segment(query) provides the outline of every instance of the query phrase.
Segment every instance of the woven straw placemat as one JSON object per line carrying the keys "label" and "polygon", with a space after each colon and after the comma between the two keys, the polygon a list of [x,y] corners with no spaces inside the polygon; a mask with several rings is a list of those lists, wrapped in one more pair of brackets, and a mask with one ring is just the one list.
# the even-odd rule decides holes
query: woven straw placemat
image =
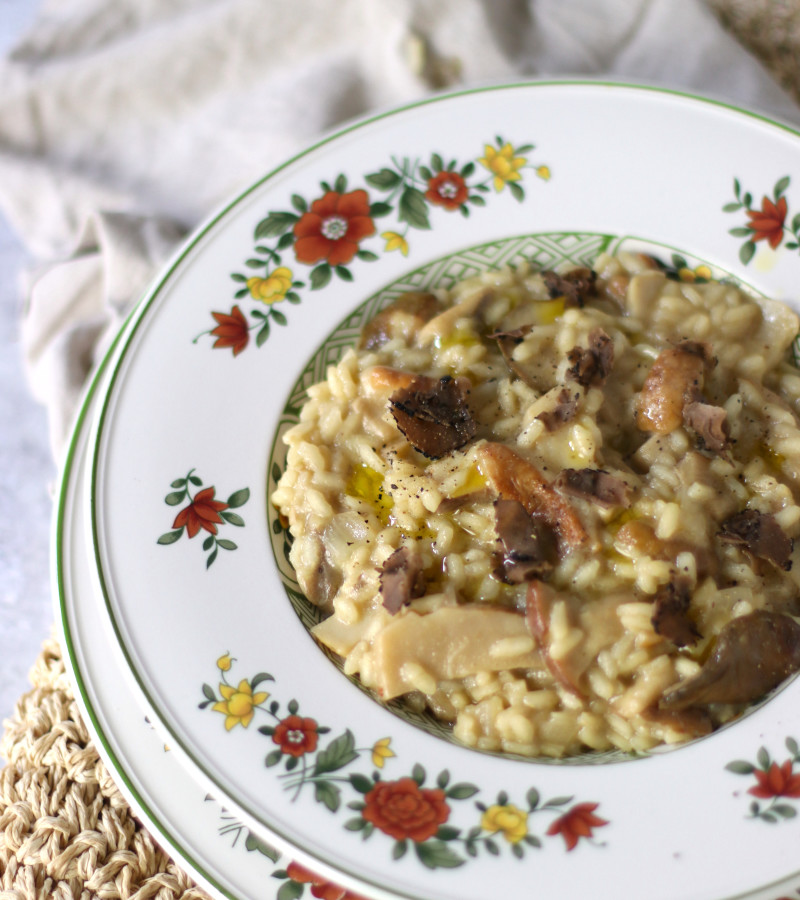
{"label": "woven straw placemat", "polygon": [[[199,900],[208,896],[164,853],[132,813],[100,759],[81,718],[57,641],[46,641],[31,673],[32,690],[20,697],[11,720],[6,721],[0,754],[8,762],[0,773],[0,900],[88,900],[92,898],[134,900]],[[707,0],[725,26],[762,62],[800,103],[800,0]]]}

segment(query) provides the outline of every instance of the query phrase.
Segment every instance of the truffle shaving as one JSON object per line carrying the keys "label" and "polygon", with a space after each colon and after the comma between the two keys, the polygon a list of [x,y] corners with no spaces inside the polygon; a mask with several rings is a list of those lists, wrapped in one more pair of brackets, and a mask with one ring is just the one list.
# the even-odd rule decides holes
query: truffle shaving
{"label": "truffle shaving", "polygon": [[781,569],[788,571],[792,568],[791,554],[793,549],[793,543],[783,530],[773,515],[762,513],[754,509],[746,509],[728,518],[723,522],[719,536],[721,540],[741,547],[757,558],[769,561]]}
{"label": "truffle shaving", "polygon": [[530,515],[519,501],[511,499],[497,499],[494,504],[495,524],[500,550],[500,562],[494,574],[501,580],[510,584],[519,584],[547,575],[552,569],[557,550],[553,532],[540,517]]}
{"label": "truffle shaving", "polygon": [[586,387],[594,386],[598,387],[604,384],[613,366],[614,352],[614,345],[612,339],[603,329],[598,327],[589,334],[589,348],[575,347],[568,352],[568,360],[572,364],[567,373],[567,377]]}
{"label": "truffle shaving", "polygon": [[690,594],[688,588],[685,584],[680,582],[663,585],[657,592],[654,599],[654,608],[651,620],[655,632],[669,640],[678,647],[690,646],[695,644],[701,636],[688,614],[690,602]]}
{"label": "truffle shaving", "polygon": [[581,307],[585,305],[586,300],[596,295],[596,273],[589,268],[581,267],[569,271],[562,275],[550,270],[543,271],[542,276],[550,297],[554,298],[563,296],[566,302],[566,306]]}
{"label": "truffle shaving", "polygon": [[389,399],[392,414],[399,429],[417,451],[432,459],[437,459],[465,445],[475,434],[477,427],[466,401],[471,385],[467,378],[454,379],[448,375],[439,379],[425,376],[414,376],[409,385],[395,392]]}

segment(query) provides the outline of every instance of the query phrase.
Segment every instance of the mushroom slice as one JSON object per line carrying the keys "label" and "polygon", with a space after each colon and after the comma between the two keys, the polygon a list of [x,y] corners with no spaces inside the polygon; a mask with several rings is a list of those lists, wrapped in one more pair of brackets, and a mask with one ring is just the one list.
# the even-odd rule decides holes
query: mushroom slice
{"label": "mushroom slice", "polygon": [[793,549],[793,542],[783,530],[773,515],[762,513],[754,509],[746,509],[724,520],[719,534],[720,540],[737,545],[759,559],[767,560],[786,572],[792,568],[791,554]]}
{"label": "mushroom slice", "polygon": [[563,386],[556,399],[556,404],[554,408],[540,413],[536,418],[542,422],[548,432],[553,432],[559,429],[565,423],[570,421],[576,416],[580,400],[583,396],[581,390],[572,390]]}
{"label": "mushroom slice", "polygon": [[631,505],[630,487],[626,482],[602,469],[586,468],[578,469],[566,468],[560,473],[553,484],[566,494],[583,498],[601,507],[608,509],[618,507],[627,508]]}
{"label": "mushroom slice", "polygon": [[671,433],[684,422],[684,406],[701,398],[705,375],[714,363],[709,345],[700,342],[684,341],[677,345],[661,352],[652,365],[637,399],[636,424],[641,431],[663,434]]}
{"label": "mushroom slice", "polygon": [[718,636],[712,653],[697,675],[665,692],[659,705],[661,709],[677,710],[708,703],[745,703],[753,701],[767,693],[800,668],[800,627],[794,619],[786,615],[762,610],[734,619],[723,628]]}
{"label": "mushroom slice", "polygon": [[380,591],[383,607],[394,616],[404,605],[408,605],[412,600],[424,595],[426,587],[421,557],[412,551],[408,546],[404,545],[395,550],[386,560],[380,570]]}
{"label": "mushroom slice", "polygon": [[496,530],[500,547],[500,563],[495,573],[497,577],[509,584],[519,584],[545,575],[552,570],[556,549],[553,532],[540,517],[530,515],[522,504],[512,499],[497,499],[494,505]]}
{"label": "mushroom slice", "polygon": [[477,426],[466,401],[471,385],[468,379],[446,376],[439,379],[426,376],[415,376],[409,384],[392,394],[389,400],[392,414],[398,427],[414,448],[428,458],[437,459],[465,445],[475,434]]}
{"label": "mushroom slice", "polygon": [[547,525],[553,529],[562,543],[571,549],[583,544],[587,540],[588,535],[575,510],[570,503],[555,490],[534,465],[526,460],[506,445],[494,442],[487,442],[478,448],[476,455],[478,467],[501,498],[518,500],[531,516],[540,515]]}
{"label": "mushroom slice", "polygon": [[717,453],[721,453],[726,450],[730,442],[730,434],[727,419],[727,413],[724,408],[700,401],[693,401],[686,404],[683,408],[683,422],[697,434],[699,449],[704,449]]}
{"label": "mushroom slice", "polygon": [[375,315],[362,329],[358,345],[359,349],[373,350],[383,345],[394,336],[394,332],[400,330],[407,331],[410,336],[439,312],[440,304],[435,294],[428,292],[409,291],[401,294],[390,304]]}

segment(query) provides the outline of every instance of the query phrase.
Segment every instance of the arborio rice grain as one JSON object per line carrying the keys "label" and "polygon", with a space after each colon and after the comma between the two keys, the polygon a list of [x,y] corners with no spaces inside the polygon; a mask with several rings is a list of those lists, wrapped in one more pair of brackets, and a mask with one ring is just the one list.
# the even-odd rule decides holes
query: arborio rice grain
{"label": "arborio rice grain", "polygon": [[737,715],[800,667],[800,572],[793,544],[800,528],[800,377],[787,358],[799,321],[782,303],[754,299],[730,283],[680,283],[649,256],[599,257],[594,271],[536,272],[526,266],[465,280],[450,291],[403,295],[365,327],[360,343],[309,390],[299,424],[287,433],[288,465],[272,498],[294,536],[290,556],[303,592],[328,615],[312,633],[384,700],[406,695],[452,725],[455,737],[472,747],[532,756],[561,756],[612,749],[638,751],[703,735]]}

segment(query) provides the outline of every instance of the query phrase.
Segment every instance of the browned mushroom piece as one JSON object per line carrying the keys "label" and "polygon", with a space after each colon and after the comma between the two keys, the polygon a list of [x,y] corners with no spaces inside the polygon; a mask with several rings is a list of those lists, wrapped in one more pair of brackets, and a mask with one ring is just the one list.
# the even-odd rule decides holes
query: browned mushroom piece
{"label": "browned mushroom piece", "polygon": [[693,646],[702,636],[689,616],[690,594],[688,587],[684,582],[677,581],[663,585],[655,594],[651,622],[656,633],[669,640],[677,647]]}
{"label": "browned mushroom piece", "polygon": [[723,541],[740,547],[757,558],[769,561],[781,569],[788,571],[792,568],[791,554],[793,549],[793,542],[783,530],[774,515],[762,513],[754,509],[746,509],[728,518],[722,523],[719,538]]}
{"label": "browned mushroom piece", "polygon": [[391,338],[399,321],[406,319],[410,330],[415,331],[438,313],[441,306],[435,294],[428,292],[409,291],[402,294],[394,301],[375,315],[362,329],[358,345],[359,349],[373,350],[381,346]]}
{"label": "browned mushroom piece", "polygon": [[535,638],[546,667],[558,684],[572,695],[583,699],[585,695],[563,661],[555,658],[549,653],[549,634],[551,607],[556,596],[555,591],[541,581],[533,580],[528,583],[526,595],[526,621],[531,634]]}
{"label": "browned mushroom piece", "polygon": [[549,433],[557,430],[576,416],[582,395],[581,390],[573,390],[565,387],[559,392],[554,408],[540,413],[536,418],[542,422]]}
{"label": "browned mushroom piece", "polygon": [[506,445],[487,441],[477,449],[477,465],[491,486],[501,498],[518,500],[530,515],[539,515],[555,532],[559,540],[559,550],[567,551],[586,543],[588,535],[575,509],[544,477],[535,466]]}
{"label": "browned mushroom piece", "polygon": [[613,366],[614,354],[614,346],[613,341],[603,329],[598,327],[589,334],[589,347],[585,348],[576,346],[567,354],[568,361],[572,364],[567,373],[567,377],[585,387],[593,386],[598,387],[604,384]]}
{"label": "browned mushroom piece", "polygon": [[684,406],[701,399],[705,376],[715,363],[709,344],[691,341],[685,341],[661,352],[653,363],[637,399],[636,424],[641,431],[663,434],[672,432],[684,423]]}
{"label": "browned mushroom piece", "polygon": [[557,551],[554,532],[540,517],[530,515],[521,503],[512,499],[497,499],[494,504],[495,524],[500,549],[498,566],[495,572],[496,577],[510,584],[518,584],[545,576],[552,570]]}
{"label": "browned mushroom piece", "polygon": [[800,625],[787,615],[763,610],[758,610],[747,615],[735,618],[723,628],[717,638],[712,652],[699,674],[665,692],[659,704],[662,709],[678,710],[710,703],[738,704],[751,702],[763,696],[800,668]]}
{"label": "browned mushroom piece", "polygon": [[408,385],[393,393],[389,399],[392,414],[399,429],[417,451],[432,459],[437,459],[465,445],[475,434],[477,426],[466,400],[471,387],[469,379],[446,376],[439,379],[426,376],[414,376]]}
{"label": "browned mushroom piece", "polygon": [[541,273],[550,297],[554,298],[563,296],[566,302],[566,306],[581,307],[585,305],[586,300],[596,295],[596,285],[597,275],[593,270],[585,267],[579,267],[560,274],[550,270],[546,270]]}
{"label": "browned mushroom piece", "polygon": [[408,605],[411,601],[425,594],[426,586],[422,560],[418,553],[414,553],[407,545],[403,545],[393,552],[386,560],[380,570],[380,592],[383,606],[394,616],[404,605]]}
{"label": "browned mushroom piece", "polygon": [[554,483],[556,487],[566,494],[583,498],[601,507],[609,509],[617,507],[627,508],[631,505],[630,487],[626,482],[604,470],[586,467],[581,469],[566,468],[560,472]]}
{"label": "browned mushroom piece", "polygon": [[686,404],[683,408],[683,422],[697,434],[699,449],[703,449],[718,453],[722,453],[728,446],[730,442],[730,433],[726,410],[721,407],[713,405],[700,401],[693,401]]}

